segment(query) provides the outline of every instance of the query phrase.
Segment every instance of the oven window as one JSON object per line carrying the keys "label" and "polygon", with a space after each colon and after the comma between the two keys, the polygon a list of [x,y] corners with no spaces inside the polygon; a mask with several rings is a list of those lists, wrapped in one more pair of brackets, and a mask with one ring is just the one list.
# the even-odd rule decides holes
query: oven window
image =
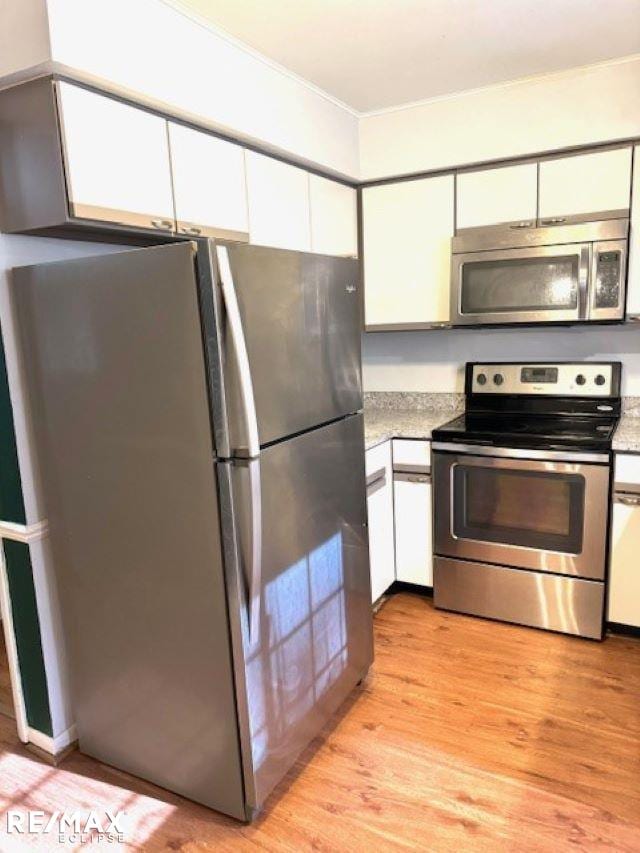
{"label": "oven window", "polygon": [[578,305],[578,289],[579,259],[577,254],[564,256],[520,258],[465,262],[462,266],[461,297],[461,309],[463,314],[503,313],[507,312],[576,310]]}
{"label": "oven window", "polygon": [[585,482],[581,475],[537,472],[467,466],[461,464],[454,467],[454,533],[457,537],[573,554],[579,554],[582,549]]}

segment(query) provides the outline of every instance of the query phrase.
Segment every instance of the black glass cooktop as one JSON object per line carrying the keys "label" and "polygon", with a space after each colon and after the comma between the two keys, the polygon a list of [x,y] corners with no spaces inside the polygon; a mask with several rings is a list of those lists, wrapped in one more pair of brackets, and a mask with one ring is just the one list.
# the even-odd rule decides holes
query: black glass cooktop
{"label": "black glass cooktop", "polygon": [[560,416],[525,414],[465,413],[432,432],[433,440],[462,443],[483,444],[497,447],[536,448],[551,450],[556,449],[579,449],[605,452],[609,450],[618,419],[614,417],[602,417],[567,415]]}

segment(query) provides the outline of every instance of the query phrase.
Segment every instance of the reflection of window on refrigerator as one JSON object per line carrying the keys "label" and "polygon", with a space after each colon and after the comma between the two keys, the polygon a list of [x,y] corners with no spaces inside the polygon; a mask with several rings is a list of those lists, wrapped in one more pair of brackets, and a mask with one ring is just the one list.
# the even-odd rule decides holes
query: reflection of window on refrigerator
{"label": "reflection of window on refrigerator", "polygon": [[268,621],[269,649],[260,648],[249,662],[247,674],[250,697],[250,720],[254,766],[259,767],[269,751],[276,750],[279,742],[286,742],[288,730],[308,712],[339,677],[346,667],[347,655],[342,533],[338,532],[296,563],[284,570],[265,587],[262,617]]}

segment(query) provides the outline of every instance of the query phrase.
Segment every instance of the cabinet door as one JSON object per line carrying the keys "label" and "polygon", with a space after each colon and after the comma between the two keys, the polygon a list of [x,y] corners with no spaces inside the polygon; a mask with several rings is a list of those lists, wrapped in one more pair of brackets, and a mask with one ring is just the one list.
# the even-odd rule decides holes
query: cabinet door
{"label": "cabinet door", "polygon": [[58,88],[66,173],[71,215],[79,218],[112,222],[170,231],[174,229],[173,202],[166,119],[61,81]]}
{"label": "cabinet door", "polygon": [[636,627],[640,627],[640,562],[638,558],[638,545],[640,541],[640,505],[626,505],[618,498],[614,504],[611,540],[612,546],[609,587],[608,621]]}
{"label": "cabinet door", "polygon": [[534,226],[537,213],[537,163],[526,164],[459,174],[457,178],[456,192],[457,229],[505,223],[530,222]]}
{"label": "cabinet door", "polygon": [[371,187],[363,189],[363,218],[365,293],[365,321],[367,326],[398,324],[405,325],[447,323],[449,318],[450,247],[454,221],[454,178],[450,175]]}
{"label": "cabinet door", "polygon": [[248,220],[244,149],[239,146],[205,133],[174,123],[169,123],[169,134],[177,226],[179,232],[192,235],[207,234],[248,240]]}
{"label": "cabinet door", "polygon": [[311,247],[309,189],[309,176],[306,171],[251,151],[246,151],[246,157],[250,242],[253,244],[305,251],[309,251]]}
{"label": "cabinet door", "polygon": [[393,506],[393,486],[391,456],[391,442],[386,442],[367,451],[366,456],[367,494],[369,549],[371,580],[371,596],[374,603],[391,585],[395,579],[394,529]]}
{"label": "cabinet door", "polygon": [[429,477],[425,475],[395,472],[394,477],[395,530],[396,576],[398,580],[428,587],[433,585],[432,516],[431,482]]}
{"label": "cabinet door", "polygon": [[627,315],[640,318],[640,145],[635,147],[634,160],[634,173],[632,195],[631,226],[629,250],[629,257],[627,293]]}
{"label": "cabinet door", "polygon": [[540,162],[539,215],[541,220],[557,218],[570,220],[575,217],[588,218],[590,214],[604,214],[629,208],[631,183],[631,147],[622,148]]}
{"label": "cabinet door", "polygon": [[355,189],[310,173],[309,180],[311,223],[311,248],[315,252],[339,256],[357,257],[357,246],[357,194]]}

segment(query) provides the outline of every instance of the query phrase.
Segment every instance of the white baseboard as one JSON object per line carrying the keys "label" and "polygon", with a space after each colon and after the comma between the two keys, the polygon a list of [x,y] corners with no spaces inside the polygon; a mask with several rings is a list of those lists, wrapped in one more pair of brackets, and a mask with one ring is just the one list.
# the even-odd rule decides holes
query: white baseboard
{"label": "white baseboard", "polygon": [[32,728],[28,728],[28,742],[33,744],[45,752],[52,755],[57,755],[77,739],[76,725],[73,725],[55,737],[49,736]]}

